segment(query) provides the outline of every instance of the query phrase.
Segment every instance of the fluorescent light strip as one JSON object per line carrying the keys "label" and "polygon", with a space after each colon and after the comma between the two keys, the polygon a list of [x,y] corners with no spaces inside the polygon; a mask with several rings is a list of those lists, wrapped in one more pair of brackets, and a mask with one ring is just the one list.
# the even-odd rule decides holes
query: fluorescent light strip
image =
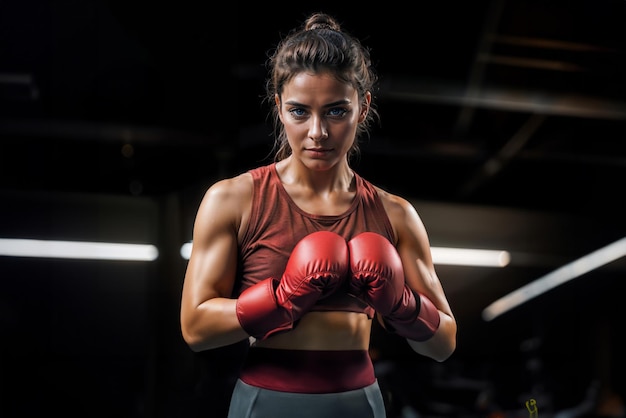
{"label": "fluorescent light strip", "polygon": [[158,257],[158,249],[153,245],[117,243],[65,241],[51,240],[19,239],[4,239],[0,238],[0,256],[28,257],[49,258],[82,259],[113,260],[152,261]]}
{"label": "fluorescent light strip", "polygon": [[491,267],[504,267],[510,263],[510,253],[502,250],[492,250],[474,249],[456,248],[432,247],[431,252],[434,264]]}
{"label": "fluorescent light strip", "polygon": [[[455,248],[432,247],[431,250],[434,264],[460,265],[467,266],[496,267],[504,267],[510,263],[510,255],[507,251]],[[185,259],[189,259],[192,247],[192,242],[187,242],[181,247],[180,252],[181,256]]]}
{"label": "fluorescent light strip", "polygon": [[188,260],[190,257],[192,249],[192,243],[191,241],[182,245],[180,251],[181,256],[185,259]]}
{"label": "fluorescent light strip", "polygon": [[590,271],[600,267],[626,255],[626,237],[625,237],[561,267],[548,274],[543,276],[497,300],[483,310],[482,316],[485,321],[490,321],[510,310],[547,291],[557,286],[580,276]]}

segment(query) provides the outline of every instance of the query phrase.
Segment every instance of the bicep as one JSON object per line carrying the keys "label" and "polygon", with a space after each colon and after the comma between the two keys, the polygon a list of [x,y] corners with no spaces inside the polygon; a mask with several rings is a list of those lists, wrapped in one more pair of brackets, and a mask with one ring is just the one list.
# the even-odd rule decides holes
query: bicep
{"label": "bicep", "polygon": [[185,276],[183,288],[183,309],[194,309],[212,298],[221,297],[227,298],[231,296],[236,273],[237,239],[236,223],[233,210],[229,207],[231,199],[227,198],[218,190],[209,190],[203,199],[197,213],[196,219],[194,224],[192,249]]}
{"label": "bicep", "polygon": [[428,297],[441,312],[452,315],[443,287],[437,275],[432,258],[429,238],[425,227],[415,208],[409,202],[405,201],[398,206],[395,219],[398,238],[397,248],[403,263],[406,282],[412,289],[421,293]]}

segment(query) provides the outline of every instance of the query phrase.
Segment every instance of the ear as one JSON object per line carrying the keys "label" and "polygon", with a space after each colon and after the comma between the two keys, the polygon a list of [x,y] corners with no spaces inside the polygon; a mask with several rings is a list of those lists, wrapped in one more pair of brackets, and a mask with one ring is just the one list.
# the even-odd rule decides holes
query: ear
{"label": "ear", "polygon": [[279,94],[275,94],[275,104],[277,109],[277,113],[282,123],[283,121],[282,110],[281,106],[281,102]]}
{"label": "ear", "polygon": [[358,122],[361,123],[365,120],[370,108],[371,100],[372,99],[371,92],[367,91],[365,95],[364,101],[361,105],[361,108],[359,116]]}

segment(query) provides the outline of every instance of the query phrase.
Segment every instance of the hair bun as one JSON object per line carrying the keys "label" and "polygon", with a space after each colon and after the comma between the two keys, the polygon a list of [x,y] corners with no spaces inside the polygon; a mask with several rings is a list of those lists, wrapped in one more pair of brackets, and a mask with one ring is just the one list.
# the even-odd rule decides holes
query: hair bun
{"label": "hair bun", "polygon": [[315,13],[308,18],[305,22],[304,28],[305,30],[328,29],[326,30],[340,31],[341,29],[340,25],[335,19],[328,15],[324,13]]}

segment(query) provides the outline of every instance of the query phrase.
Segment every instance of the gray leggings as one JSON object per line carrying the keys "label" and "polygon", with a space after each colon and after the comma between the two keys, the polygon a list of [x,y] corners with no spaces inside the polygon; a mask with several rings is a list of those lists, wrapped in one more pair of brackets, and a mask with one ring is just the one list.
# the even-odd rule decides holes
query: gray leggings
{"label": "gray leggings", "polygon": [[254,387],[238,379],[232,396],[228,418],[350,418],[354,417],[363,418],[386,418],[384,403],[380,388],[377,382],[363,388],[339,393],[317,394],[310,394],[283,392]]}

